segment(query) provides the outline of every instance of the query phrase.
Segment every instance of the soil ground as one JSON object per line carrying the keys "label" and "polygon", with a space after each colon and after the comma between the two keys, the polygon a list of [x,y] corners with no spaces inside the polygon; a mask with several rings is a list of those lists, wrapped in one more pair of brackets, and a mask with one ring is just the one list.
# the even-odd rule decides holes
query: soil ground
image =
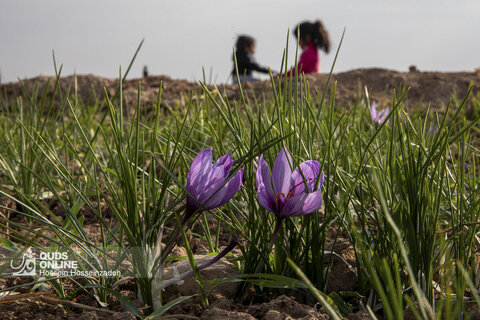
{"label": "soil ground", "polygon": [[[338,105],[347,106],[360,97],[365,96],[365,88],[368,89],[370,100],[374,100],[381,105],[391,103],[394,89],[397,93],[404,88],[410,88],[406,100],[408,109],[420,106],[425,109],[429,106],[433,109],[438,109],[444,107],[453,95],[462,99],[466,93],[470,83],[474,82],[473,96],[478,94],[480,79],[480,73],[468,72],[401,72],[384,69],[374,68],[372,69],[359,69],[333,74],[330,84],[337,83],[335,98]],[[162,104],[172,107],[182,105],[189,99],[196,99],[204,93],[199,83],[194,83],[183,80],[176,80],[166,76],[151,76],[146,78],[127,80],[123,82],[123,92],[127,103],[136,102],[139,83],[141,84],[141,94],[142,108],[150,109],[157,99],[160,85],[162,86]],[[78,75],[61,78],[60,84],[63,94],[77,92],[79,97],[86,102],[96,102],[96,99],[104,97],[104,87],[111,97],[118,89],[118,80],[89,75]],[[29,92],[36,90],[43,93],[48,83],[47,93],[53,92],[55,78],[41,76],[34,78],[0,85],[0,93],[10,97],[20,96],[24,87]],[[268,98],[272,96],[271,81],[266,81],[252,83],[246,83],[245,90],[247,96],[260,98],[264,96]],[[306,76],[313,94],[323,92],[327,83],[328,74],[310,74]],[[230,99],[240,100],[240,92],[237,85],[227,85],[207,86],[214,92],[218,92]]]}

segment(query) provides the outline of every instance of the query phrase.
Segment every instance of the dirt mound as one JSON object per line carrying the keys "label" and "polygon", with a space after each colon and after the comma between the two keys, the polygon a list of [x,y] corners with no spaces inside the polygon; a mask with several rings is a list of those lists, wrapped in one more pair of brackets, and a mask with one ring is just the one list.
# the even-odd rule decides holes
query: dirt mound
{"label": "dirt mound", "polygon": [[[434,108],[446,105],[454,93],[460,99],[464,97],[472,81],[476,86],[473,91],[478,92],[478,85],[480,82],[480,76],[473,72],[470,73],[466,72],[444,73],[440,72],[400,72],[383,69],[360,69],[337,74],[333,78],[337,81],[338,85],[337,97],[346,98],[350,102],[355,96],[359,83],[367,87],[372,99],[380,101],[391,101],[394,88],[398,92],[403,88],[409,88],[407,100],[409,106],[414,107],[420,103],[430,103]],[[313,84],[312,87],[318,87]]]}
{"label": "dirt mound", "polygon": [[[401,72],[385,69],[373,68],[371,69],[360,69],[333,74],[331,84],[337,83],[336,99],[337,104],[347,106],[353,102],[357,97],[365,95],[365,87],[367,87],[371,100],[375,100],[381,104],[387,104],[392,100],[394,88],[398,92],[403,88],[411,88],[407,97],[408,107],[415,107],[421,103],[430,103],[433,108],[438,109],[447,104],[453,94],[462,99],[472,81],[475,85],[473,94],[477,94],[480,75],[473,72]],[[144,78],[123,81],[123,92],[126,103],[135,106],[137,99],[138,86],[141,85],[141,95],[142,107],[149,109],[157,101],[160,85],[162,88],[162,104],[173,107],[184,105],[187,100],[200,98],[203,94],[202,85],[184,80],[175,80],[167,76],[153,76]],[[119,85],[118,80],[99,77],[92,75],[66,76],[60,79],[59,93],[64,96],[71,96],[76,92],[79,98],[88,103],[105,96],[104,90],[112,97],[118,89]],[[38,91],[41,96],[46,92],[47,96],[52,94],[55,86],[55,78],[42,76],[17,82],[0,85],[0,92],[11,98],[21,95],[23,90],[30,92]],[[245,84],[245,91],[248,96],[262,97],[264,94],[267,98],[273,96],[270,81]],[[307,78],[311,89],[314,93],[321,93],[326,87],[328,74],[308,74]],[[219,92],[231,99],[240,99],[240,92],[237,85],[207,86],[215,94]]]}

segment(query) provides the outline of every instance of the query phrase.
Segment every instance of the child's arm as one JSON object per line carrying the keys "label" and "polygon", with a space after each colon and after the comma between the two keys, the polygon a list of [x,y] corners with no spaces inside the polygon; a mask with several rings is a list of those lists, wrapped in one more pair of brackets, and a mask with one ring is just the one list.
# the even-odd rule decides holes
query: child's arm
{"label": "child's arm", "polygon": [[251,56],[247,56],[249,57],[248,62],[248,66],[250,70],[259,72],[264,73],[269,73],[269,69],[265,67],[260,66]]}

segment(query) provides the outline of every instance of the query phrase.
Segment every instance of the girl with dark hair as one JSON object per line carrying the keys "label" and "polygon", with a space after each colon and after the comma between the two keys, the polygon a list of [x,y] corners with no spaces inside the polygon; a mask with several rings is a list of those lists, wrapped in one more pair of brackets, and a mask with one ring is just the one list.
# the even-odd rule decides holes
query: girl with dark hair
{"label": "girl with dark hair", "polygon": [[[305,74],[312,73],[320,73],[320,61],[318,49],[322,50],[328,53],[330,49],[330,43],[328,34],[322,23],[318,20],[315,22],[304,21],[295,27],[294,32],[295,37],[298,37],[298,43],[302,51],[302,52],[298,61],[298,74],[305,73]],[[294,70],[291,70],[287,74],[288,77]]]}
{"label": "girl with dark hair", "polygon": [[[251,75],[254,70],[255,71],[263,73],[267,73],[269,72],[268,68],[262,67],[254,61],[253,55],[256,50],[256,42],[254,38],[244,35],[238,37],[236,44],[236,48],[235,52],[236,60],[238,68],[238,72],[241,82],[246,81],[259,81]],[[232,79],[234,84],[238,82],[236,69],[234,64],[232,75]]]}

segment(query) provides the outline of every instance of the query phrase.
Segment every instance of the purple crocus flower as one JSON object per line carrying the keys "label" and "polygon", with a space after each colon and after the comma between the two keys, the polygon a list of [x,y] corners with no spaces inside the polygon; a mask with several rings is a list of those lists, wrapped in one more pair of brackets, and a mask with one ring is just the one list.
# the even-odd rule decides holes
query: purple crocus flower
{"label": "purple crocus flower", "polygon": [[241,168],[229,181],[228,179],[233,163],[230,153],[218,159],[216,163],[212,164],[212,148],[206,148],[199,153],[192,162],[187,178],[186,189],[188,191],[186,211],[179,226],[178,224],[173,232],[172,240],[163,252],[163,259],[166,259],[169,253],[173,248],[180,234],[181,229],[194,213],[215,208],[221,206],[227,202],[237,193],[241,186],[244,168]]}
{"label": "purple crocus flower", "polygon": [[376,102],[373,102],[370,108],[370,113],[372,120],[376,125],[380,125],[383,124],[389,113],[389,108],[383,109],[377,112],[376,106]]}
{"label": "purple crocus flower", "polygon": [[[256,174],[257,192],[257,197],[261,206],[273,213],[280,219],[287,217],[306,215],[319,209],[323,201],[321,191],[321,187],[324,181],[324,175],[323,170],[320,174],[320,163],[317,161],[309,160],[302,163],[294,170],[292,170],[292,158],[287,149],[283,147],[275,160],[271,178],[269,167],[261,154]],[[318,178],[320,179],[318,186],[318,190],[314,191]]]}
{"label": "purple crocus flower", "polygon": [[227,182],[226,181],[229,176],[233,161],[230,153],[218,159],[216,163],[212,164],[212,149],[208,148],[201,151],[195,158],[192,163],[188,174],[186,188],[190,195],[187,196],[187,208],[182,224],[196,211],[202,211],[218,207],[226,203],[237,193],[241,186],[243,174],[243,167]]}
{"label": "purple crocus flower", "polygon": [[465,171],[466,172],[467,172],[471,169],[471,165],[469,163],[465,163],[464,167]]}
{"label": "purple crocus flower", "polygon": [[430,126],[429,132],[432,133],[438,133],[439,131],[439,129],[436,125],[432,124]]}

